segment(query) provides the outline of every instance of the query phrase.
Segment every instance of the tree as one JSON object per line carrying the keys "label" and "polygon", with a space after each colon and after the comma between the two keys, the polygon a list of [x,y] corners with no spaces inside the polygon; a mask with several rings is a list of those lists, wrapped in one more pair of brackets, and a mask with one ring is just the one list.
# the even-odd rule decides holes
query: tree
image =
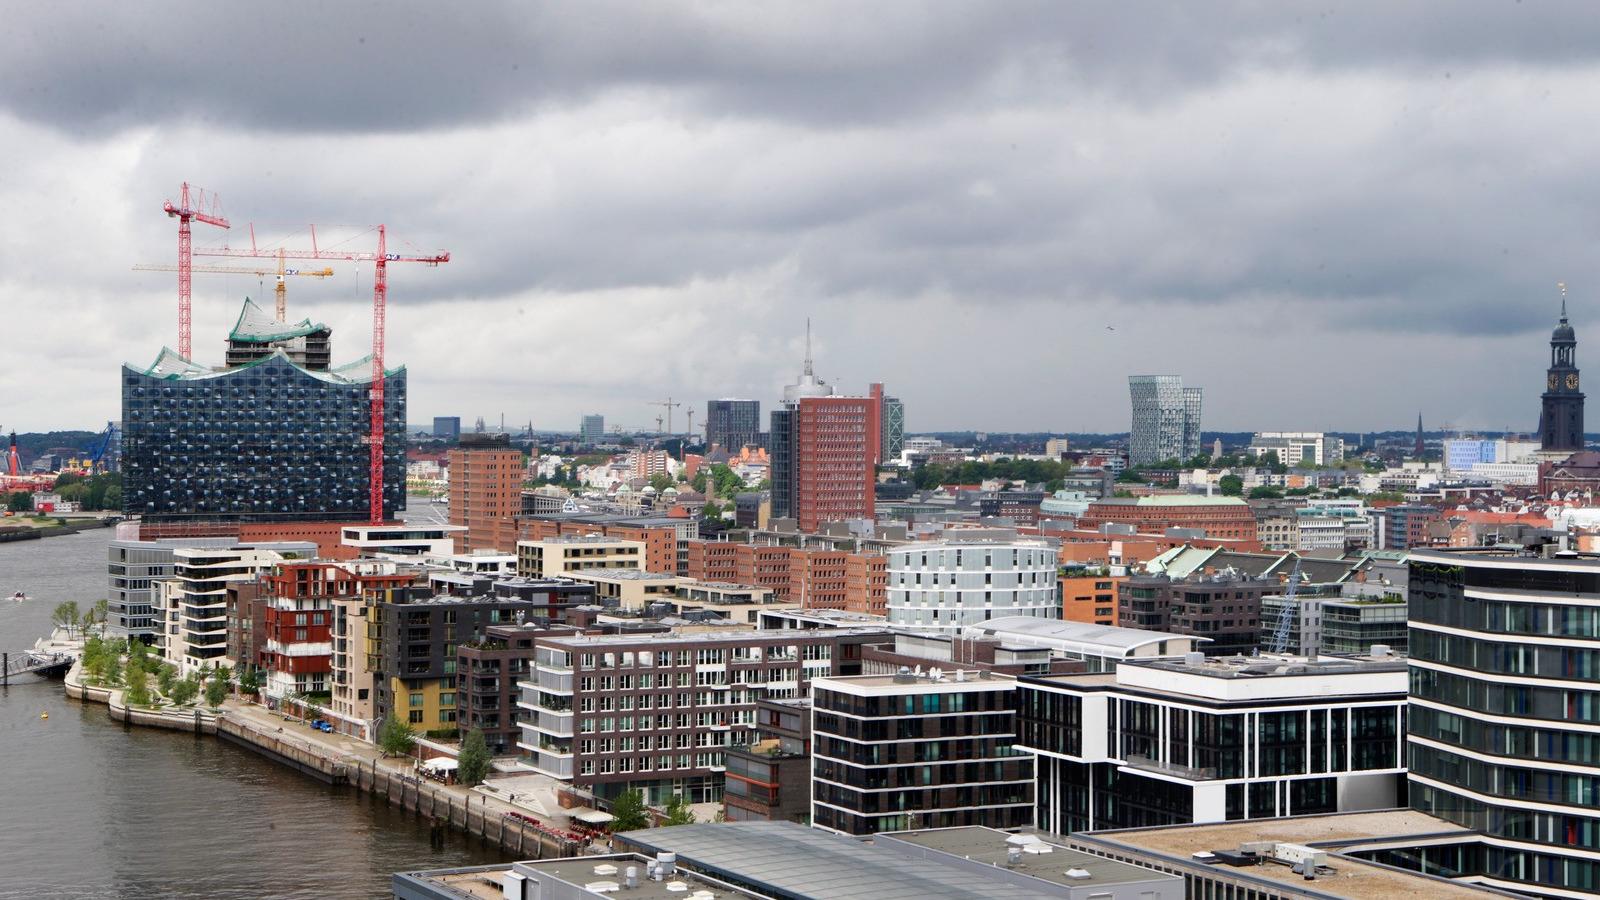
{"label": "tree", "polygon": [[193,702],[199,691],[199,683],[192,675],[174,682],[168,694],[168,698],[176,705],[187,705]]}
{"label": "tree", "polygon": [[697,821],[696,817],[687,799],[681,794],[674,794],[668,801],[665,808],[666,816],[665,826],[693,824]]}
{"label": "tree", "polygon": [[226,699],[228,694],[228,681],[224,678],[214,676],[207,681],[205,689],[205,699],[208,706],[214,709],[220,708],[222,704]]}
{"label": "tree", "polygon": [[458,759],[458,779],[463,786],[472,787],[481,783],[488,775],[492,766],[492,757],[488,749],[482,732],[478,729],[472,729],[466,734]]}
{"label": "tree", "polygon": [[57,625],[67,629],[70,638],[82,619],[77,601],[64,601],[55,607],[52,616],[52,621]]}
{"label": "tree", "polygon": [[663,473],[658,473],[650,477],[649,485],[659,493],[675,485],[675,481],[670,475]]}
{"label": "tree", "polygon": [[1279,499],[1283,497],[1283,492],[1274,487],[1268,486],[1259,486],[1251,489],[1248,495],[1249,499]]}
{"label": "tree", "polygon": [[32,496],[29,492],[19,491],[10,494],[7,500],[7,508],[12,512],[28,512],[33,510]]}
{"label": "tree", "polygon": [[613,818],[610,829],[614,832],[621,832],[642,829],[650,826],[650,817],[646,809],[643,794],[640,790],[634,789],[622,792],[611,804],[611,814]]}
{"label": "tree", "polygon": [[148,689],[148,675],[139,665],[130,665],[127,675],[128,686],[124,696],[127,706],[140,706],[147,707],[151,705],[151,696]]}
{"label": "tree", "polygon": [[725,508],[714,501],[707,500],[702,510],[702,518],[709,519],[720,519]]}
{"label": "tree", "polygon": [[1227,496],[1240,496],[1243,492],[1243,479],[1237,475],[1231,474],[1220,476],[1218,482],[1218,486],[1222,495]]}
{"label": "tree", "polygon": [[94,605],[91,612],[91,618],[103,627],[108,623],[108,601],[102,597]]}
{"label": "tree", "polygon": [[176,670],[174,666],[164,663],[160,667],[157,673],[158,685],[160,691],[163,695],[170,696],[171,694],[173,685],[176,679]]}
{"label": "tree", "polygon": [[416,738],[409,724],[392,715],[384,721],[379,734],[379,745],[384,755],[409,755],[415,746]]}

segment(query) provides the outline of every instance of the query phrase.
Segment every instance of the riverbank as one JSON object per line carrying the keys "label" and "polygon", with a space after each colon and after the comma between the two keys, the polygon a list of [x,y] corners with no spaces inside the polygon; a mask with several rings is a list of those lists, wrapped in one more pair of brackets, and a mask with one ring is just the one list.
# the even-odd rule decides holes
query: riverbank
{"label": "riverbank", "polygon": [[588,849],[586,842],[571,839],[560,827],[534,820],[526,806],[501,800],[490,785],[473,789],[437,783],[417,776],[413,758],[387,758],[371,745],[357,745],[340,735],[300,734],[295,721],[239,700],[226,701],[221,711],[127,708],[123,689],[86,685],[78,662],[65,676],[66,696],[83,702],[104,705],[110,718],[126,727],[137,726],[213,736],[324,783],[351,788],[428,820],[436,842],[442,839],[442,829],[451,829],[487,842],[522,859],[579,855]]}
{"label": "riverbank", "polygon": [[112,527],[116,522],[111,518],[98,518],[67,520],[57,522],[51,519],[51,525],[0,523],[0,543],[16,541],[34,540],[50,537],[66,535],[97,529]]}

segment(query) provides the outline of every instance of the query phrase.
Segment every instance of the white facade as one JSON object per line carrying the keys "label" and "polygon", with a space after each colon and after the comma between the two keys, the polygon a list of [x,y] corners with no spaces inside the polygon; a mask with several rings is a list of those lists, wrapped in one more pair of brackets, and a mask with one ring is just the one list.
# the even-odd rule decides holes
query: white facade
{"label": "white facade", "polygon": [[1478,463],[1471,466],[1467,473],[1475,479],[1483,479],[1495,484],[1530,486],[1538,484],[1538,463],[1524,463],[1496,462],[1494,463]]}
{"label": "white facade", "polygon": [[1305,465],[1328,465],[1342,461],[1344,457],[1344,443],[1342,438],[1319,432],[1262,432],[1254,434],[1249,449],[1250,453],[1259,457],[1270,451],[1276,453],[1280,463],[1290,467]]}
{"label": "white facade", "polygon": [[316,544],[309,542],[278,542],[266,544],[225,548],[179,548],[174,551],[174,577],[162,582],[152,593],[155,604],[154,615],[159,626],[156,643],[163,659],[184,675],[225,661],[227,626],[226,595],[228,583],[252,580],[260,573],[289,558],[309,559],[316,555]]}
{"label": "white facade", "polygon": [[955,631],[965,624],[998,617],[1025,616],[1049,619],[1060,618],[1057,594],[1058,551],[1044,542],[990,543],[992,542],[924,542],[895,548],[887,554],[887,611],[890,625]]}
{"label": "white facade", "polygon": [[453,535],[467,531],[466,526],[443,524],[398,524],[344,526],[341,530],[341,544],[357,549],[361,556],[408,560],[425,559],[445,559],[454,553]]}

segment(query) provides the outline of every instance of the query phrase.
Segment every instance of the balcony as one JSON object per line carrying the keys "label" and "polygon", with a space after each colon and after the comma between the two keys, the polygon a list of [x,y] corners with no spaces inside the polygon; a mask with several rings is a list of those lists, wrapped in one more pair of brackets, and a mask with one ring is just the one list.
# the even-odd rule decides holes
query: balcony
{"label": "balcony", "polygon": [[573,677],[570,670],[566,671],[554,670],[541,666],[538,670],[536,683],[540,690],[551,693],[571,695],[573,691]]}
{"label": "balcony", "polygon": [[563,713],[539,710],[536,717],[529,723],[539,732],[557,737],[571,738],[573,734],[573,718],[570,711]]}
{"label": "balcony", "polygon": [[1199,768],[1159,762],[1146,756],[1134,754],[1128,756],[1124,764],[1127,768],[1163,774],[1191,781],[1204,781],[1217,779],[1216,768]]}

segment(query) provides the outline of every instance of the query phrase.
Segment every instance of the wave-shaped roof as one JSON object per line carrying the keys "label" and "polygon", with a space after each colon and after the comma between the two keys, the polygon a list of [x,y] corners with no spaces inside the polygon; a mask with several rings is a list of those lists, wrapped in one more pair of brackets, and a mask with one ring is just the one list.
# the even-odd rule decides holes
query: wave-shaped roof
{"label": "wave-shaped roof", "polygon": [[329,330],[324,323],[314,323],[308,318],[296,323],[279,322],[273,315],[268,313],[247,297],[237,321],[229,335],[229,341],[252,343],[266,343],[287,340]]}
{"label": "wave-shaped roof", "polygon": [[[354,384],[371,383],[371,355],[328,371],[311,370],[293,360],[280,346],[261,358],[236,367],[214,370],[197,364],[165,347],[152,365],[146,368],[125,364],[127,369],[152,377],[173,380],[193,380],[225,376],[245,371],[278,360],[299,371],[325,382],[336,384]],[[385,378],[404,372],[405,366],[385,370]]]}

